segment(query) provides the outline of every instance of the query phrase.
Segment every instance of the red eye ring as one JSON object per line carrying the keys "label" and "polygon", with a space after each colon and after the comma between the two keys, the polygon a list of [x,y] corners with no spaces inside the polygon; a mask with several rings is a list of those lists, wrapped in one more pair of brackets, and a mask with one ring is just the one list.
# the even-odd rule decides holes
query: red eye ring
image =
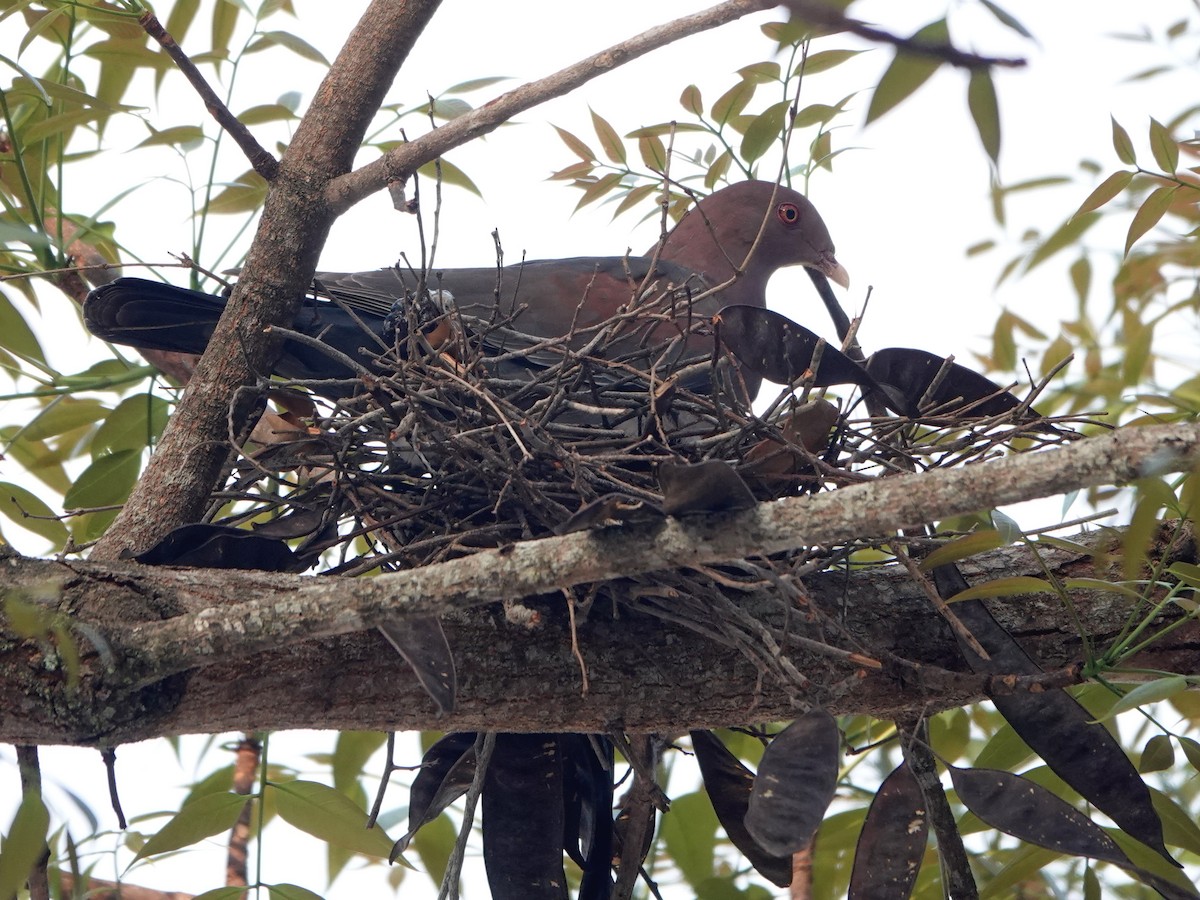
{"label": "red eye ring", "polygon": [[798,208],[795,204],[789,202],[781,203],[777,206],[777,215],[780,221],[786,225],[795,225],[798,221],[800,217],[800,212]]}

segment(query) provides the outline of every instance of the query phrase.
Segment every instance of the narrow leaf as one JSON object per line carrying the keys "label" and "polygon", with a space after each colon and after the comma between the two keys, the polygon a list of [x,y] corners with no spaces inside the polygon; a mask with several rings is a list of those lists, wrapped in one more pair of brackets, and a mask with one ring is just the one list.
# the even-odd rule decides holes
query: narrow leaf
{"label": "narrow leaf", "polygon": [[951,597],[946,598],[948,602],[957,602],[988,597],[1000,597],[1042,593],[1054,593],[1053,588],[1046,579],[1030,576],[1012,576],[992,580],[975,585]]}
{"label": "narrow leaf", "polygon": [[740,115],[752,98],[756,88],[756,84],[749,80],[741,80],[717,99],[713,105],[711,112],[712,117],[718,125],[723,127],[734,117]]}
{"label": "narrow leaf", "polygon": [[591,114],[592,122],[603,151],[610,161],[623,166],[626,162],[626,153],[624,145],[618,134],[608,121],[593,110]]}
{"label": "narrow leaf", "polygon": [[936,549],[921,561],[920,568],[924,571],[929,571],[940,565],[953,562],[1005,546],[1007,542],[996,529],[984,529],[954,540]]}
{"label": "narrow leaf", "polygon": [[291,825],[321,840],[347,848],[371,857],[387,859],[394,843],[379,827],[366,829],[367,813],[338,791],[320,783],[298,780],[284,783],[270,783],[279,815]]}
{"label": "narrow leaf", "polygon": [[[899,51],[881,78],[873,94],[866,118],[867,125],[881,117],[913,93],[933,75],[941,65],[941,61],[937,56],[916,54]],[[945,44],[948,39],[947,20],[943,18],[926,26],[913,35],[913,43]]]}
{"label": "narrow leaf", "polygon": [[46,850],[46,837],[49,826],[49,815],[39,793],[26,793],[23,797],[0,849],[0,897],[16,897],[24,887],[34,865]]}
{"label": "narrow leaf", "polygon": [[964,769],[948,766],[948,770],[959,799],[969,810],[990,826],[1032,844],[1066,854],[1104,860],[1119,865],[1130,865],[1129,860],[1107,833],[1083,814],[1045,788],[1020,776],[998,770]]}
{"label": "narrow leaf", "polygon": [[1179,186],[1158,187],[1145,200],[1135,215],[1130,225],[1126,239],[1124,252],[1127,256],[1134,243],[1159,222],[1168,209]]}
{"label": "narrow leaf", "polygon": [[754,119],[744,133],[739,153],[745,161],[751,163],[762,157],[781,135],[787,110],[791,102],[786,100],[772,105]]}
{"label": "narrow leaf", "polygon": [[1179,155],[1179,147],[1169,130],[1155,119],[1151,118],[1149,133],[1151,149],[1156,162],[1164,174],[1173,174],[1178,167]]}
{"label": "narrow leaf", "polygon": [[1127,170],[1119,170],[1109,176],[1091,192],[1076,212],[1076,216],[1096,209],[1108,203],[1125,189],[1132,180],[1134,173]]}
{"label": "narrow leaf", "polygon": [[194,845],[207,838],[231,830],[247,800],[246,796],[225,791],[205,795],[186,805],[140,848],[135,857],[136,860]]}
{"label": "narrow leaf", "polygon": [[968,105],[985,151],[994,163],[998,162],[1001,143],[1001,128],[996,91],[989,70],[985,68],[972,68],[968,88]]}
{"label": "narrow leaf", "polygon": [[557,126],[554,126],[557,133],[570,150],[586,162],[593,162],[597,161],[597,156],[583,141],[570,132]]}
{"label": "narrow leaf", "polygon": [[1114,716],[1140,707],[1146,704],[1166,700],[1188,689],[1190,685],[1189,679],[1180,675],[1172,675],[1142,684],[1126,693],[1117,701],[1109,712],[1109,716]]}
{"label": "narrow leaf", "polygon": [[1111,117],[1112,138],[1115,151],[1118,158],[1121,162],[1130,165],[1136,165],[1136,154],[1127,131],[1116,121],[1115,117]]}

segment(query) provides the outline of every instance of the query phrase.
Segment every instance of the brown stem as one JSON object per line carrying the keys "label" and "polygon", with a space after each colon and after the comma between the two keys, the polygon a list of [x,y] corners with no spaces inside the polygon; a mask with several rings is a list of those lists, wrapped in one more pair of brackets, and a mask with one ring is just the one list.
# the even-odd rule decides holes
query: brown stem
{"label": "brown stem", "polygon": [[235,141],[247,157],[254,171],[268,181],[273,180],[278,173],[279,163],[266,149],[261,146],[247,128],[233,114],[210,86],[194,64],[153,14],[148,11],[139,16],[139,23],[149,36],[156,40],[199,94],[209,112],[217,122]]}

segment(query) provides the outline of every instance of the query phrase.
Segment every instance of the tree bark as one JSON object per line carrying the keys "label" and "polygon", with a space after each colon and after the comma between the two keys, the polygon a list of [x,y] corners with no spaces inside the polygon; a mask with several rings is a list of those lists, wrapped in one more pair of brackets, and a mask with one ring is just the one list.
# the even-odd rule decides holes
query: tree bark
{"label": "tree bark", "polygon": [[[215,599],[255,591],[264,608],[285,616],[294,595],[317,579],[223,571],[153,568],[121,563],[60,563],[11,557],[3,562],[9,597],[54,596],[37,607],[73,617],[84,674],[77,688],[69,685],[59,643],[5,634],[0,650],[0,739],[6,742],[112,744],[170,734],[287,728],[600,731],[614,727],[663,732],[790,718],[806,704],[818,703],[838,713],[866,713],[889,719],[963,705],[1005,686],[965,672],[949,630],[900,567],[882,567],[851,573],[828,572],[806,579],[800,604],[788,603],[774,589],[736,595],[736,612],[758,622],[800,678],[779,678],[751,662],[744,647],[713,640],[729,610],[706,616],[677,598],[663,619],[663,604],[628,602],[614,618],[608,605],[598,602],[576,635],[589,686],[585,695],[561,594],[528,601],[538,615],[514,625],[498,604],[450,614],[442,620],[460,672],[458,709],[441,717],[384,640],[372,632],[352,633],[239,656],[215,657],[209,665],[165,676],[140,659],[130,641],[133,623],[210,607]],[[1083,642],[1064,604],[1053,595],[1033,595],[990,603],[998,618],[1050,672],[1054,684],[1075,682]],[[1018,574],[1043,574],[1042,564],[1059,577],[1120,578],[1106,549],[1083,555],[1045,548],[1041,563],[1025,548],[1007,548],[975,558],[964,570],[971,581]],[[1103,648],[1136,610],[1136,602],[1114,592],[1072,591],[1073,607],[1094,646]],[[1194,674],[1200,671],[1200,627],[1190,620],[1148,649],[1136,662],[1142,668]],[[1155,550],[1156,559],[1193,561],[1191,533]],[[1183,614],[1173,606],[1154,627]]]}

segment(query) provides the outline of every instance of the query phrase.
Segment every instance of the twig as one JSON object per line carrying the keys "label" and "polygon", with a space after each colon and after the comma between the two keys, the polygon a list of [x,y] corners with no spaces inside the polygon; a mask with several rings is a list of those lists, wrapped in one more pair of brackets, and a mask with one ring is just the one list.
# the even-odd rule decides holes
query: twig
{"label": "twig", "polygon": [[158,42],[199,94],[209,112],[217,122],[238,144],[256,172],[268,181],[273,180],[278,172],[279,162],[261,146],[245,126],[237,119],[209,85],[193,63],[153,14],[148,11],[139,16],[138,21],[147,34]]}
{"label": "twig", "polygon": [[1025,58],[989,57],[960,50],[949,44],[930,44],[899,36],[871,26],[860,20],[848,17],[843,11],[816,0],[781,0],[797,16],[812,25],[832,31],[845,31],[874,42],[895,46],[899,51],[937,58],[954,66],[972,69],[994,67],[1018,68],[1027,65]]}

